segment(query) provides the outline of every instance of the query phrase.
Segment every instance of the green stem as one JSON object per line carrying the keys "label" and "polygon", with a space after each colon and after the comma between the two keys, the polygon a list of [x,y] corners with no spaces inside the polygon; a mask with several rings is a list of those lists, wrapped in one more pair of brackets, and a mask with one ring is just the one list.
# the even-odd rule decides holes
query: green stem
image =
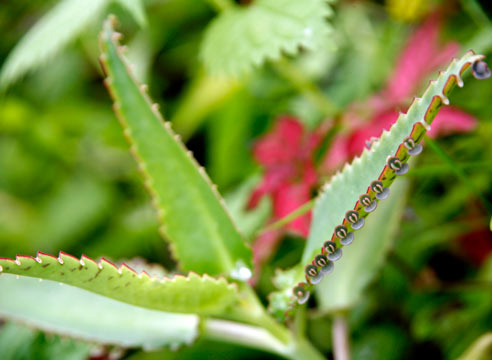
{"label": "green stem", "polygon": [[262,350],[286,357],[289,352],[289,347],[263,328],[226,320],[204,319],[201,325],[201,332],[204,338],[219,341],[232,343]]}
{"label": "green stem", "polygon": [[293,360],[326,360],[326,358],[315,348],[307,341],[302,339],[296,342],[295,342],[293,347],[291,347],[291,352],[286,356]]}
{"label": "green stem", "polygon": [[213,319],[204,319],[201,324],[201,333],[204,338],[217,341],[227,342],[261,350],[276,354],[292,360],[326,360],[309,342],[303,340],[299,341],[292,341],[287,344],[285,344],[280,341],[263,328],[239,323],[230,321]]}
{"label": "green stem", "polygon": [[285,78],[296,88],[303,94],[327,117],[331,117],[339,112],[339,108],[324,94],[322,92],[317,85],[313,83],[294,66],[289,61],[282,59],[273,64],[278,73],[279,73]]}
{"label": "green stem", "polygon": [[469,179],[460,166],[454,162],[454,160],[445,153],[435,141],[429,138],[426,138],[426,142],[427,146],[431,149],[447,164],[449,168],[456,176],[460,181],[468,186],[470,190],[476,194],[482,202],[486,210],[492,215],[492,205],[475,186]]}
{"label": "green stem", "polygon": [[279,323],[268,314],[265,308],[261,303],[253,289],[247,284],[240,284],[241,292],[243,299],[242,303],[230,310],[227,318],[259,326],[267,330],[281,342],[287,344],[292,341],[292,336],[288,329]]}
{"label": "green stem", "polygon": [[241,293],[243,296],[243,300],[241,304],[231,309],[226,317],[239,322],[224,320],[204,320],[203,325],[203,332],[204,336],[217,340],[230,342],[260,349],[274,353],[295,360],[307,360],[309,359],[320,360],[325,358],[312,345],[301,336],[296,336],[290,332],[288,328],[279,323],[268,314],[253,290],[248,284],[241,284]]}
{"label": "green stem", "polygon": [[293,220],[303,215],[312,209],[314,205],[314,199],[309,201],[304,204],[284,217],[271,224],[264,228],[259,231],[259,234],[278,229],[289,223]]}

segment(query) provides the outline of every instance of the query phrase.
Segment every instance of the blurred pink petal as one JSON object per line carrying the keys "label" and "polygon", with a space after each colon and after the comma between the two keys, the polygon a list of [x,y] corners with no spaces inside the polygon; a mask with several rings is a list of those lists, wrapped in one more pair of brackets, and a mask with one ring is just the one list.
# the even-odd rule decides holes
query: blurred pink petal
{"label": "blurred pink petal", "polygon": [[248,208],[252,208],[256,207],[258,203],[265,194],[271,193],[281,186],[283,182],[287,179],[295,177],[296,171],[297,170],[288,164],[280,164],[273,167],[268,168],[265,172],[262,183],[253,191],[249,201]]}
{"label": "blurred pink petal", "polygon": [[281,237],[283,234],[283,230],[273,230],[261,234],[257,237],[252,247],[253,255],[254,273],[253,277],[249,281],[251,285],[255,285],[257,283],[260,273],[262,264],[268,259],[275,250]]}
{"label": "blurred pink petal", "polygon": [[390,110],[376,115],[375,115],[371,121],[363,127],[358,129],[354,131],[350,137],[348,145],[348,153],[350,157],[362,154],[364,147],[368,147],[367,142],[371,140],[372,137],[378,138],[381,136],[383,129],[389,130],[392,125],[398,118],[398,112]]}
{"label": "blurred pink petal", "polygon": [[[274,218],[279,219],[289,214],[310,200],[311,196],[311,190],[312,186],[302,183],[295,184],[287,184],[281,188],[280,188],[273,194],[274,212]],[[305,215],[298,217],[285,226],[289,230],[304,237],[308,235],[311,217],[310,213],[305,214]]]}
{"label": "blurred pink petal", "polygon": [[477,126],[477,120],[471,115],[457,108],[457,107],[450,106],[441,108],[434,120],[432,124],[431,129],[427,134],[432,138],[449,135],[455,133],[465,133],[474,130]]}
{"label": "blurred pink petal", "polygon": [[268,166],[290,161],[298,156],[298,152],[301,146],[303,138],[303,129],[302,124],[292,117],[283,116],[278,118],[273,129],[256,143],[253,150],[255,158],[260,164]]}
{"label": "blurred pink petal", "polygon": [[440,16],[436,13],[428,18],[414,33],[411,37],[400,55],[395,69],[386,88],[386,92],[393,102],[400,102],[413,95],[416,88],[422,80],[426,76],[444,63],[448,62],[452,57],[456,55],[459,49],[459,44],[455,42],[450,42],[445,46],[441,48],[438,45],[439,35],[442,22]]}
{"label": "blurred pink petal", "polygon": [[332,173],[337,169],[343,164],[349,160],[349,152],[348,154],[349,141],[348,137],[344,136],[343,134],[339,133],[334,139],[323,161],[323,170],[328,173]]}

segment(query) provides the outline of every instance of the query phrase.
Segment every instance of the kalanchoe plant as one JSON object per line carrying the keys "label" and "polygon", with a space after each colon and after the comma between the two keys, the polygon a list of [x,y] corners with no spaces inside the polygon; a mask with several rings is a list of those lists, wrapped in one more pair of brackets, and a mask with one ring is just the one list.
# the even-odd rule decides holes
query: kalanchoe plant
{"label": "kalanchoe plant", "polygon": [[[162,226],[162,235],[170,242],[180,270],[187,275],[174,274],[156,278],[144,271],[137,273],[126,265],[116,266],[104,259],[97,262],[83,255],[80,260],[62,252],[56,257],[39,252],[36,257],[19,256],[15,259],[0,258],[1,277],[0,316],[22,321],[41,329],[106,344],[150,349],[168,346],[173,348],[192,343],[198,336],[258,348],[291,359],[323,359],[317,349],[303,337],[269,315],[248,282],[252,274],[252,254],[228,213],[219,194],[207,176],[161,116],[158,109],[146,93],[146,87],[137,84],[124,57],[124,48],[119,44],[120,34],[114,31],[115,19],[111,18],[105,22],[100,42],[102,54],[100,58],[105,75],[105,83],[114,101],[114,107],[150,193]],[[422,152],[422,141],[440,107],[449,104],[448,96],[454,85],[463,86],[462,77],[466,69],[470,68],[477,79],[490,78],[490,71],[481,56],[469,51],[460,59],[454,59],[446,70],[433,80],[421,98],[415,98],[407,112],[367,150],[327,183],[316,202],[308,240],[300,264],[277,280],[281,290],[271,296],[270,310],[282,320],[293,310],[306,303],[316,284],[334,268],[334,262],[340,259],[344,247],[356,242],[358,229],[370,227],[371,219],[365,219],[372,212],[384,211],[379,203],[390,196],[390,187],[395,179],[408,171],[410,159]]]}

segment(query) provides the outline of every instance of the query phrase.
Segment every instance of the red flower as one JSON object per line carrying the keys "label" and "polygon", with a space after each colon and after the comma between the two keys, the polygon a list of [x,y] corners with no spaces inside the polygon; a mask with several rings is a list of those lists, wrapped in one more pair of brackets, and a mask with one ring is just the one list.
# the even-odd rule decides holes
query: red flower
{"label": "red flower", "polygon": [[[393,74],[383,90],[371,98],[366,103],[353,105],[350,110],[342,119],[347,132],[336,137],[324,162],[324,170],[328,172],[333,171],[362,151],[367,142],[373,137],[379,137],[384,129],[388,130],[398,117],[398,110],[407,106],[411,95],[417,91],[419,86],[433,71],[449,62],[449,59],[456,55],[460,46],[454,42],[450,42],[440,48],[438,40],[441,23],[440,14],[434,14],[427,19],[413,34],[404,48],[400,56]],[[453,106],[442,108],[434,120],[428,135],[434,137],[473,130],[476,126],[476,121],[474,117]]]}
{"label": "red flower", "polygon": [[[314,133],[310,134],[305,131],[301,123],[292,117],[282,116],[276,122],[273,130],[258,141],[255,145],[253,150],[256,161],[264,166],[265,171],[262,183],[256,188],[251,197],[249,207],[255,207],[261,198],[267,194],[271,195],[273,203],[273,220],[280,219],[309,200],[311,192],[317,182],[317,177],[312,157],[314,151],[320,140],[320,136]],[[310,214],[306,214],[289,223],[286,228],[305,237],[309,229]]]}
{"label": "red flower", "polygon": [[[310,200],[312,191],[318,182],[313,160],[313,153],[321,138],[319,134],[307,132],[296,118],[285,116],[278,118],[272,131],[268,133],[256,143],[253,150],[256,161],[264,166],[264,175],[262,183],[255,189],[250,198],[249,207],[255,207],[263,196],[270,195],[273,203],[273,212],[272,221],[280,219]],[[284,231],[270,231],[259,236],[253,247],[254,259],[256,266],[270,256]],[[311,214],[309,213],[295,219],[287,225],[284,230],[288,230],[303,236],[307,236],[310,224]]]}

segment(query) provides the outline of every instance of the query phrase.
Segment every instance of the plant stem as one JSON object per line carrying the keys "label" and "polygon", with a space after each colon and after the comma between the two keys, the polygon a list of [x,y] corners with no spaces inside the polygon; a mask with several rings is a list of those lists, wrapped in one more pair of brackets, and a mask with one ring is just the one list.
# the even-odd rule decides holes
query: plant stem
{"label": "plant stem", "polygon": [[201,330],[204,337],[209,339],[232,343],[242,345],[248,347],[259,349],[283,356],[287,356],[288,352],[288,346],[280,341],[263,328],[231,321],[212,319],[205,319],[202,323]]}
{"label": "plant stem", "polygon": [[203,337],[211,340],[222,341],[262,350],[294,360],[324,360],[324,358],[309,342],[302,340],[296,342],[292,341],[287,344],[282,343],[263,328],[230,321],[214,319],[203,319],[201,326],[201,332]]}
{"label": "plant stem", "polygon": [[314,205],[314,199],[309,201],[304,204],[284,217],[271,224],[264,228],[260,230],[258,234],[261,234],[269,231],[278,229],[282,227],[298,217],[303,215],[312,209]]}
{"label": "plant stem", "polygon": [[295,342],[293,347],[291,347],[291,350],[287,357],[294,360],[326,360],[326,358],[314,347],[306,340],[301,339]]}
{"label": "plant stem", "polygon": [[287,328],[276,321],[267,313],[265,308],[261,303],[253,289],[247,284],[240,284],[241,292],[243,296],[243,300],[241,304],[230,311],[227,318],[259,326],[267,330],[282,343],[286,344],[292,341],[292,335]]}
{"label": "plant stem", "polygon": [[440,148],[438,144],[433,140],[429,138],[426,138],[426,142],[429,148],[430,148],[447,164],[449,168],[456,176],[463,183],[467,185],[471,191],[475,193],[479,198],[487,211],[488,211],[489,215],[492,214],[492,204],[485,197],[475,186],[469,179],[460,166],[454,162],[454,160],[446,154],[444,150]]}
{"label": "plant stem", "polygon": [[274,63],[275,69],[295,87],[303,94],[327,117],[331,117],[338,113],[339,111],[338,107],[324,94],[322,92],[317,85],[310,81],[308,78],[298,71],[298,69],[285,59],[282,59]]}
{"label": "plant stem", "polygon": [[350,360],[350,354],[348,338],[348,328],[346,319],[346,315],[343,313],[338,313],[334,316],[333,323],[333,338],[334,360]]}

